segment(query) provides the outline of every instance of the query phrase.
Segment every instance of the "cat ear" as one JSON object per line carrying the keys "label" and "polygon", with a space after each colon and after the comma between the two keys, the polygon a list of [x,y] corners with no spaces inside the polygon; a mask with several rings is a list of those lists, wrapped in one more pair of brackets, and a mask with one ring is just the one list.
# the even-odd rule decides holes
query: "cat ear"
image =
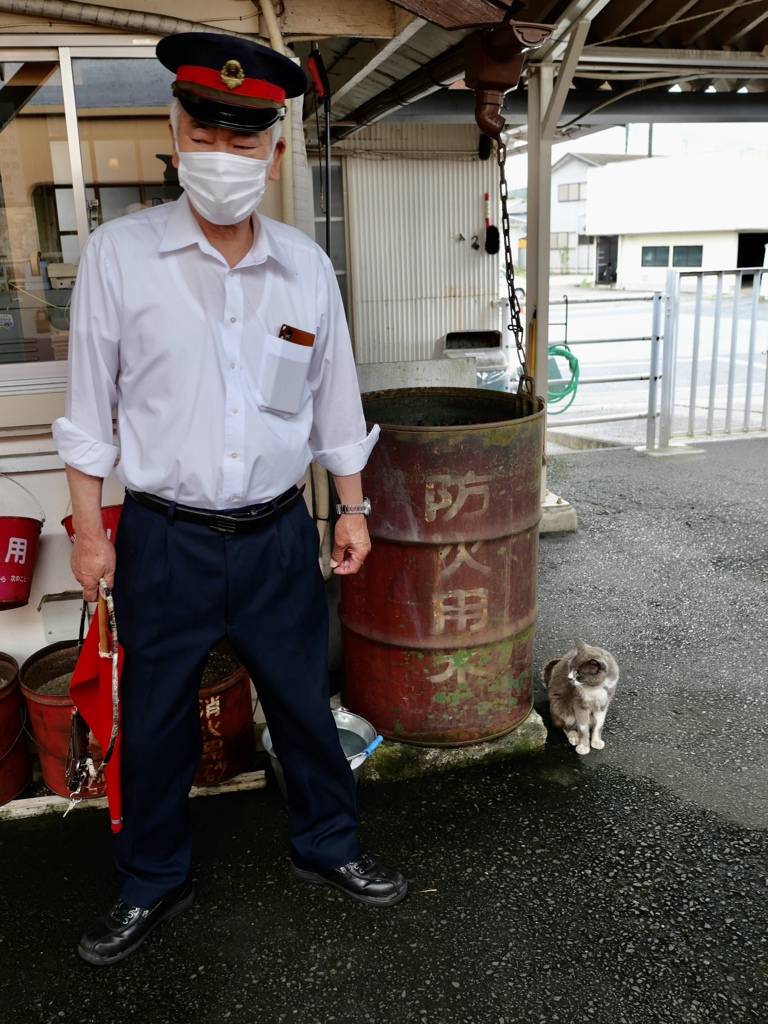
{"label": "cat ear", "polygon": [[579,639],[575,639],[575,646],[577,650],[585,649],[588,645],[583,642],[583,641]]}

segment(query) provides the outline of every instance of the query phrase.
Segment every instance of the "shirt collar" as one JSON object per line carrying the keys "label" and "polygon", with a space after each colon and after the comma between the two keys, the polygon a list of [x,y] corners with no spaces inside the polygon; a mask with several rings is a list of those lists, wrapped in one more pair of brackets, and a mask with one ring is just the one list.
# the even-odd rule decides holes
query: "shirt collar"
{"label": "shirt collar", "polygon": [[[177,201],[171,204],[165,230],[159,246],[159,252],[174,251],[196,244],[204,251],[219,256],[206,237],[191,210],[188,198],[183,192]],[[246,266],[260,264],[271,258],[293,273],[297,273],[295,264],[275,235],[269,219],[254,214],[255,237],[251,248],[238,266]]]}

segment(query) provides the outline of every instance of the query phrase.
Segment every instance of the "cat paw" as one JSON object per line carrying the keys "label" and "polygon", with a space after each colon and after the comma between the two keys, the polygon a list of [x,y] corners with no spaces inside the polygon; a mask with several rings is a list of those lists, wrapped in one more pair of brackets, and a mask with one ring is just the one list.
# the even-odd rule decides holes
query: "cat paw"
{"label": "cat paw", "polygon": [[602,750],[605,746],[605,742],[599,738],[593,737],[591,741],[591,748],[598,750]]}
{"label": "cat paw", "polygon": [[565,733],[570,744],[575,746],[578,744],[579,740],[578,732],[574,731],[569,731]]}
{"label": "cat paw", "polygon": [[590,747],[582,744],[580,744],[575,747],[577,753],[581,755],[587,755],[590,751]]}

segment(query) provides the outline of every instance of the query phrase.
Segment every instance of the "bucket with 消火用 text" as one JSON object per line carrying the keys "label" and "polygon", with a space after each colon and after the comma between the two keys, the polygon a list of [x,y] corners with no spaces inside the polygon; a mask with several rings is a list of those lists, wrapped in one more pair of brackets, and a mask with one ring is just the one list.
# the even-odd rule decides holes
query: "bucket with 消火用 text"
{"label": "bucket with \u6d88\u706b\u7528 text", "polygon": [[18,664],[10,655],[0,652],[0,805],[7,803],[23,792],[31,781],[31,762],[26,736],[24,732],[22,714],[22,704],[19,687]]}
{"label": "bucket with \u6d88\u706b\u7528 text", "polygon": [[[29,600],[40,535],[45,521],[45,515],[39,502],[28,488],[5,474],[0,473],[0,485],[12,484],[21,489],[37,506],[40,518],[19,514],[0,515],[0,611],[25,606]],[[9,512],[20,500],[24,505],[29,503],[14,491],[3,495],[0,507]]]}
{"label": "bucket with \u6d88\u706b\u7528 text", "polygon": [[407,388],[363,394],[363,406],[369,427],[378,422],[382,431],[362,475],[364,492],[373,505],[368,523],[373,546],[359,572],[341,577],[340,619],[342,626],[344,703],[353,711],[372,719],[387,739],[429,746],[455,746],[495,739],[521,724],[533,708],[533,659],[544,424],[543,401],[530,396],[476,388]]}

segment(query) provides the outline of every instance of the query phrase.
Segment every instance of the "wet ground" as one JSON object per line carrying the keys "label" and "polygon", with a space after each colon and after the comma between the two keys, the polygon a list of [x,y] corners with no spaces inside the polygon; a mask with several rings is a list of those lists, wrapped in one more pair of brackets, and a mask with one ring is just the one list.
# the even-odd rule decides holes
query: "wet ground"
{"label": "wet ground", "polygon": [[[286,870],[286,813],[277,787],[191,802],[197,829],[195,868],[198,902],[189,912],[157,930],[138,953],[110,969],[91,968],[74,951],[78,936],[115,896],[106,823],[97,810],[0,824],[0,1004],[3,1024],[220,1024],[354,1024],[384,1020],[396,1024],[552,1024],[582,1020],[605,1024],[768,1024],[768,827],[766,662],[768,629],[767,441],[756,439],[710,443],[702,454],[655,460],[623,448],[552,457],[549,486],[574,504],[581,524],[577,534],[547,535],[541,540],[536,666],[565,651],[575,636],[613,649],[623,673],[605,731],[606,749],[581,758],[553,731],[544,754],[523,762],[490,765],[417,781],[361,787],[362,840],[408,874],[412,894],[392,910],[366,908],[333,891],[295,882]],[[536,705],[547,720],[540,685]]]}

